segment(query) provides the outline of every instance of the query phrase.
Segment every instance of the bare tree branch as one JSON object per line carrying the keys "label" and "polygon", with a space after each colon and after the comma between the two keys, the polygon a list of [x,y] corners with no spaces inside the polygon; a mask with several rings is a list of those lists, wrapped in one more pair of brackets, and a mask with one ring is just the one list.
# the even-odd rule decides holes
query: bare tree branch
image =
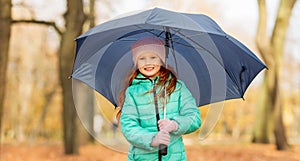
{"label": "bare tree branch", "polygon": [[[273,53],[268,50],[272,50],[270,48],[270,42],[269,38],[267,34],[267,11],[266,4],[265,0],[257,0],[258,3],[259,15],[258,25],[256,37],[256,43],[257,47],[260,52],[261,53]],[[272,62],[274,61],[274,57],[273,55],[261,54],[262,59],[264,60],[264,61],[269,67],[274,65]]]}
{"label": "bare tree branch", "polygon": [[278,8],[276,20],[273,31],[272,36],[270,41],[275,54],[274,55],[278,58],[274,59],[279,62],[275,62],[280,64],[278,65],[281,66],[282,62],[282,56],[284,52],[284,43],[286,35],[287,29],[288,31],[289,22],[293,9],[296,0],[291,0],[287,1],[285,0],[281,0],[280,3],[279,10]]}
{"label": "bare tree branch", "polygon": [[44,21],[36,20],[12,20],[13,25],[14,24],[19,23],[28,23],[39,24],[48,26],[52,26],[56,31],[59,35],[62,35],[63,31],[61,31],[58,27],[55,22]]}
{"label": "bare tree branch", "polygon": [[91,28],[95,26],[95,0],[90,0],[89,9],[89,13],[88,17],[89,21],[89,28]]}

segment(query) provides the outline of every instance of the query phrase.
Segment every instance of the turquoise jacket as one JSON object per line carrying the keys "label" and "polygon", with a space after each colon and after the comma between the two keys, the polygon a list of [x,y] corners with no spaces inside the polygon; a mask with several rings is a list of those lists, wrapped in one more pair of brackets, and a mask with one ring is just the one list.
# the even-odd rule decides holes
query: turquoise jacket
{"label": "turquoise jacket", "polygon": [[[151,80],[146,78],[140,74],[133,80],[131,87],[130,85],[127,89],[125,96],[125,101],[122,109],[122,113],[120,118],[120,122],[122,133],[130,144],[127,161],[158,161],[158,147],[154,147],[150,146],[152,139],[158,132],[154,99],[154,93],[148,93],[154,86],[157,82],[157,79]],[[178,124],[178,130],[170,133],[170,143],[168,146],[168,155],[162,157],[162,160],[167,161],[183,161],[187,160],[184,146],[182,138],[182,135],[190,133],[198,129],[202,122],[200,117],[200,113],[197,107],[194,99],[191,94],[182,81],[178,81],[175,91],[171,94],[170,98],[167,102],[167,111],[166,117],[171,120],[175,120]],[[159,112],[161,120],[163,117],[163,101],[158,99]]]}

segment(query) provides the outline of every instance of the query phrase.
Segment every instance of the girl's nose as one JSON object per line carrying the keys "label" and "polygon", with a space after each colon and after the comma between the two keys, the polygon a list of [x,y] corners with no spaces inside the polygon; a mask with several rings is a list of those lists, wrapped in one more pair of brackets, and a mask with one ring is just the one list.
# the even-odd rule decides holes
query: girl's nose
{"label": "girl's nose", "polygon": [[148,65],[151,64],[152,60],[151,62],[151,59],[148,58],[144,61],[146,62],[144,63]]}

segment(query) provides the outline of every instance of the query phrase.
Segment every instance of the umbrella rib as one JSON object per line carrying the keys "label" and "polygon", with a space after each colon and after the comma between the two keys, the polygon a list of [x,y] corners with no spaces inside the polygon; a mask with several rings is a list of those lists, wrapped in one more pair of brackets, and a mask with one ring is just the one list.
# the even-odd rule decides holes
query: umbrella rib
{"label": "umbrella rib", "polygon": [[[229,73],[225,67],[223,63],[222,63],[208,50],[195,41],[189,37],[186,36],[179,31],[176,32],[183,37],[187,38],[189,40],[198,46],[202,49],[209,53],[211,53],[209,54],[216,59],[214,60],[218,60],[217,61],[223,68],[231,80],[233,81],[236,88],[239,92],[241,96],[242,96],[240,88],[238,86],[236,80],[235,82],[233,78],[232,80],[232,77]],[[188,45],[181,43],[181,44],[189,47],[194,47],[189,45]],[[177,41],[176,43],[178,43]]]}
{"label": "umbrella rib", "polygon": [[136,26],[139,28],[146,31],[147,32],[152,34],[157,37],[160,37],[164,32],[165,31],[160,32],[157,36],[155,33],[151,32],[151,30],[147,29],[143,29],[143,28]]}
{"label": "umbrella rib", "polygon": [[[151,31],[156,30],[154,29],[145,29],[137,25],[134,26],[140,29],[140,30],[144,30],[144,31],[153,35],[157,37],[160,37],[163,33],[163,31],[161,32],[157,35]],[[126,38],[127,36],[128,35],[123,35],[123,36],[117,39],[117,40],[121,40],[122,41],[121,39],[125,40],[122,38]]]}
{"label": "umbrella rib", "polygon": [[[200,48],[195,47],[191,45],[185,44],[178,41],[172,41],[178,44],[185,45],[183,46],[194,48],[201,49],[205,50],[205,48],[201,47],[203,46],[198,45]],[[188,38],[193,37],[191,36],[187,36],[181,33],[180,32],[179,30],[175,31],[177,30],[171,29],[172,30],[175,32],[171,35],[176,35],[176,33],[178,33],[184,37]],[[194,34],[194,35],[192,36],[201,35],[202,34]],[[173,39],[171,40],[175,40],[174,39],[172,36]],[[189,40],[191,40],[190,38]]]}
{"label": "umbrella rib", "polygon": [[[178,70],[177,59],[176,58],[174,49],[173,38],[172,34],[170,34],[171,46],[171,52],[174,58],[177,75],[178,73],[179,75]],[[169,31],[169,33],[170,33],[170,32]]]}

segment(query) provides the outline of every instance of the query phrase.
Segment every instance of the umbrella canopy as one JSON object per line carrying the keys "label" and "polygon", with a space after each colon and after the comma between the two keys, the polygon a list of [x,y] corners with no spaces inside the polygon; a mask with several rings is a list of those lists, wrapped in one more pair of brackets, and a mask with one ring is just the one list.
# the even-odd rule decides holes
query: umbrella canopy
{"label": "umbrella canopy", "polygon": [[137,12],[132,14],[117,18],[97,26],[91,29],[76,39],[77,47],[72,77],[81,81],[93,88],[105,97],[117,107],[118,93],[123,87],[124,80],[129,70],[133,67],[132,56],[130,48],[135,41],[141,38],[154,36],[166,41],[166,46],[170,48],[168,52],[166,61],[167,67],[173,67],[179,79],[183,81],[190,90],[195,99],[198,106],[235,98],[242,98],[248,86],[260,71],[266,67],[249,49],[240,42],[226,33],[209,17],[201,14],[191,14],[174,12],[158,8]]}

